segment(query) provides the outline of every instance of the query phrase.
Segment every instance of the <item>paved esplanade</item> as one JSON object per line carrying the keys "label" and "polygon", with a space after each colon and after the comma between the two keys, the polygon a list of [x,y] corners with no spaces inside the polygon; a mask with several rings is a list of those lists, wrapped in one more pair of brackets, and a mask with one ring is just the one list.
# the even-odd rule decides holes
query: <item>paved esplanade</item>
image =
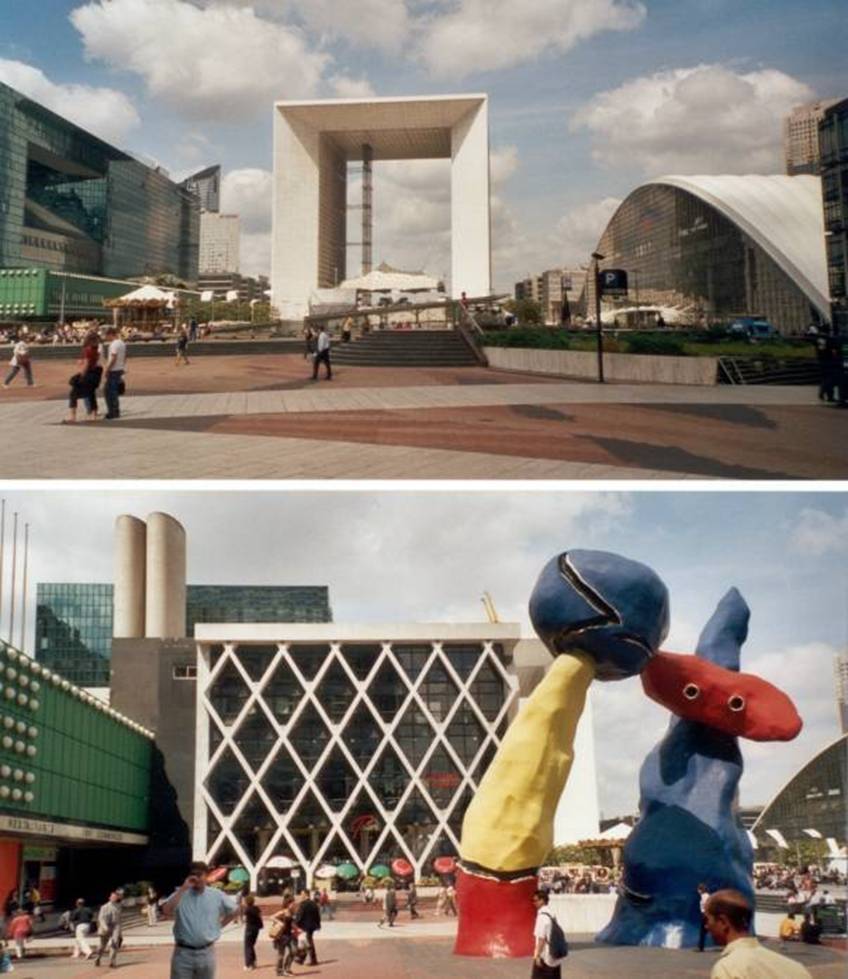
{"label": "paved esplanade", "polygon": [[[493,383],[441,383],[406,386],[334,387],[325,381],[299,390],[242,390],[219,393],[144,394],[123,398],[120,421],[60,425],[63,411],[57,400],[0,402],[0,437],[4,443],[1,478],[316,478],[669,479],[715,477],[746,478],[837,478],[848,474],[843,435],[845,414],[814,404],[815,390],[803,387],[706,387],[534,381],[490,371]],[[641,416],[642,430],[628,436],[625,428]],[[676,442],[665,442],[664,428],[674,429]],[[785,450],[778,436],[783,425],[788,433]],[[772,445],[753,457],[754,446],[765,446]],[[509,441],[506,425],[516,426]]]}

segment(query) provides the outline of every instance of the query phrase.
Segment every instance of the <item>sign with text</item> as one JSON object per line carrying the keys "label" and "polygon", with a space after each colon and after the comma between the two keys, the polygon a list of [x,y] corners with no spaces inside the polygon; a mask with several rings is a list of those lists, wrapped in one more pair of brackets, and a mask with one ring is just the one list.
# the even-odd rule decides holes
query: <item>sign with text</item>
{"label": "sign with text", "polygon": [[601,296],[626,296],[628,291],[627,271],[620,269],[605,269],[598,272],[599,288]]}

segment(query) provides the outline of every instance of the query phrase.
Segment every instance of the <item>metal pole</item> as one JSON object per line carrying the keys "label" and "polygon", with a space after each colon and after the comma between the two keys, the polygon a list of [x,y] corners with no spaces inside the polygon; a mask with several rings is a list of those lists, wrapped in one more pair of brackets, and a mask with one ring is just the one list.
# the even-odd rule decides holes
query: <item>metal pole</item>
{"label": "metal pole", "polygon": [[65,323],[65,310],[66,288],[66,278],[63,274],[60,304],[60,325],[64,327]]}
{"label": "metal pole", "polygon": [[601,284],[599,264],[599,260],[603,257],[596,253],[592,256],[594,260],[595,295],[596,332],[597,350],[598,379],[598,383],[604,383],[603,346],[603,341],[601,323]]}
{"label": "metal pole", "polygon": [[18,515],[16,511],[13,515],[13,541],[12,554],[11,577],[10,611],[9,634],[9,642],[11,645],[13,641],[15,602],[16,568],[16,556]]}
{"label": "metal pole", "polygon": [[27,572],[28,574],[28,539],[29,523],[25,524],[24,543],[24,551],[22,581],[21,612],[21,639],[19,648],[21,652],[25,652],[26,618]]}

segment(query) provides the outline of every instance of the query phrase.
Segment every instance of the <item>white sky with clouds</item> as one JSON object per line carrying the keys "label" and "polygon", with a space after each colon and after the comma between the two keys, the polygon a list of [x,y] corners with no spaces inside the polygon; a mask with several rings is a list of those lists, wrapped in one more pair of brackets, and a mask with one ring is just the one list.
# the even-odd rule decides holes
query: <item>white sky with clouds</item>
{"label": "white sky with clouds", "polygon": [[[585,261],[617,204],[644,179],[672,172],[768,173],[781,171],[781,119],[794,105],[814,97],[845,96],[844,19],[834,0],[739,2],[733,0],[420,0],[153,0],[0,0],[0,78],[115,143],[162,162],[176,177],[216,161],[225,166],[224,208],[244,214],[243,270],[267,273],[270,259],[271,105],[279,99],[414,95],[469,91],[489,92],[493,177],[494,278],[497,289],[509,289],[517,278],[556,265]],[[424,162],[379,166],[375,174],[375,260],[443,275],[449,270],[449,187],[446,167]],[[349,272],[358,273],[359,249],[349,249]],[[355,211],[350,238],[357,239]]]}
{"label": "white sky with clouds", "polygon": [[[832,657],[848,643],[848,570],[844,558],[848,536],[848,495],[820,493],[420,492],[349,491],[152,492],[92,490],[80,485],[74,488],[7,492],[7,539],[2,632],[8,627],[9,515],[16,509],[31,526],[29,645],[34,635],[34,586],[37,581],[113,581],[113,526],[116,515],[127,512],[143,517],[156,509],[172,513],[187,528],[190,583],[328,585],[336,622],[435,621],[485,621],[480,596],[488,589],[503,621],[519,621],[530,636],[526,605],[540,568],[554,553],[577,547],[613,550],[650,564],[666,582],[671,592],[672,630],[664,648],[691,652],[700,629],[727,588],[737,585],[753,610],[741,667],[781,685],[795,700],[805,724],[802,734],[790,744],[757,745],[741,741],[748,764],[741,791],[742,804],[764,803],[802,762],[838,735]],[[644,756],[664,732],[669,713],[645,697],[637,680],[594,686],[594,713],[601,807],[608,814],[630,811],[637,803],[637,773]]]}

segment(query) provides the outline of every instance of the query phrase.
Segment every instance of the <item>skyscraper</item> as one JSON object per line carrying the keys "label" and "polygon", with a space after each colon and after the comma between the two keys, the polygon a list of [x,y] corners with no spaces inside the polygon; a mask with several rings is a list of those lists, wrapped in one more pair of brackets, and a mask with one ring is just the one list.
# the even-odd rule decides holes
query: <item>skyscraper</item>
{"label": "skyscraper", "polygon": [[190,176],[183,181],[181,186],[198,198],[201,210],[217,213],[220,209],[221,166],[217,164],[208,167]]}
{"label": "skyscraper", "polygon": [[819,124],[826,110],[838,100],[822,100],[796,107],[784,121],[784,154],[787,174],[791,176],[802,174],[818,175],[820,171],[820,160],[818,130]]}
{"label": "skyscraper", "polygon": [[836,685],[837,708],[839,716],[839,720],[842,733],[848,733],[848,653],[841,653],[834,656],[834,666]]}
{"label": "skyscraper", "polygon": [[240,267],[240,217],[234,214],[221,214],[203,211],[200,217],[200,254],[199,265],[201,274],[238,272]]}

